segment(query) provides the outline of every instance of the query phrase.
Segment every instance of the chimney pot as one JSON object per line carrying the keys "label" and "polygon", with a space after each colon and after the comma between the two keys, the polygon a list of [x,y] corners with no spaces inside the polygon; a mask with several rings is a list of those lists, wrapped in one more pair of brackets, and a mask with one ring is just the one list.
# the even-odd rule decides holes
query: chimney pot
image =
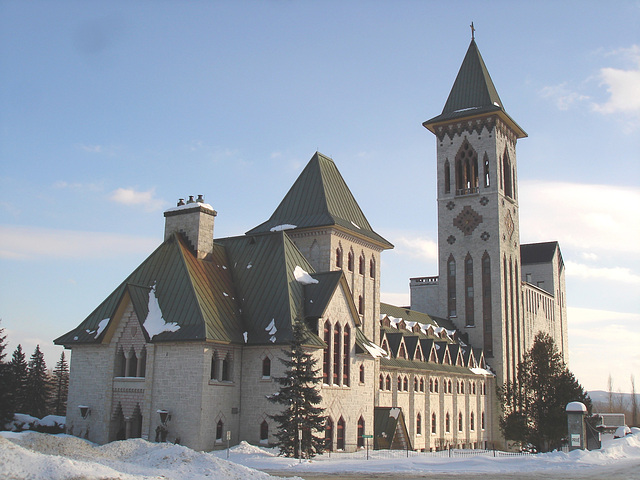
{"label": "chimney pot", "polygon": [[196,203],[204,203],[204,199],[202,194],[201,194],[199,195],[198,196],[198,197],[196,201],[198,202]]}
{"label": "chimney pot", "polygon": [[194,198],[194,196],[192,195],[190,195],[188,200],[187,203],[188,204],[190,204],[195,203]]}
{"label": "chimney pot", "polygon": [[177,206],[181,206],[185,205],[184,199],[182,198],[180,198],[177,204]]}

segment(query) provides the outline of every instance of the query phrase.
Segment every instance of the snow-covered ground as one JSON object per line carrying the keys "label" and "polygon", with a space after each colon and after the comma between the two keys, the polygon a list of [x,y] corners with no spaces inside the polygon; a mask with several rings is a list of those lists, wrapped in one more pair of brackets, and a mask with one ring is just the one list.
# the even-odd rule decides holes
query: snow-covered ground
{"label": "snow-covered ground", "polygon": [[498,478],[506,473],[516,477],[520,472],[528,478],[640,478],[640,433],[607,442],[600,451],[575,451],[567,454],[561,452],[515,457],[504,456],[440,457],[427,454],[407,456],[400,451],[395,457],[388,451],[370,453],[370,459],[366,460],[366,452],[360,452],[356,455],[323,455],[306,462],[276,456],[277,450],[261,448],[243,443],[230,449],[228,462],[226,450],[213,453],[196,452],[180,445],[151,443],[138,439],[116,442],[101,446],[67,435],[51,435],[32,432],[12,433],[3,431],[0,436],[0,479],[119,479],[126,480],[161,479],[192,480],[209,478],[219,480],[244,479],[269,479],[273,477],[256,469],[291,475],[315,474],[323,472],[338,478],[342,475],[361,473],[378,474],[387,472],[394,475],[459,474],[494,475]]}

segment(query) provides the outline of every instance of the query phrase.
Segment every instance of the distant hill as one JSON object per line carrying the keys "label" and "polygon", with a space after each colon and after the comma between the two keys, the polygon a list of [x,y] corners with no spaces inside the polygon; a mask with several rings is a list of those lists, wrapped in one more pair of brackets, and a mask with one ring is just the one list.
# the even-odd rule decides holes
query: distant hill
{"label": "distant hill", "polygon": [[[600,390],[595,390],[593,391],[589,391],[587,392],[592,401],[601,404],[609,404],[609,392]],[[613,400],[612,398],[614,404],[622,402],[626,406],[631,406],[632,394],[629,393],[613,392]],[[636,400],[640,405],[640,394],[636,392]]]}
{"label": "distant hill", "polygon": [[[633,396],[629,393],[613,392],[611,402],[609,398],[609,392],[597,390],[587,392],[593,403],[593,413],[625,413],[625,423],[630,426],[638,426],[639,418],[640,413],[636,412],[636,417],[633,416],[632,401]],[[640,394],[636,394],[636,405],[640,406]]]}

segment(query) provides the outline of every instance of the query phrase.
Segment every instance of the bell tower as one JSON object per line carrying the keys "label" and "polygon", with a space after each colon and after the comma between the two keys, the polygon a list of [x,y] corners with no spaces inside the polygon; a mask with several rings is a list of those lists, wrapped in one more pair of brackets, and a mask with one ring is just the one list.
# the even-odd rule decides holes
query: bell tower
{"label": "bell tower", "polygon": [[487,363],[496,371],[500,383],[514,378],[517,364],[524,353],[524,328],[521,295],[520,266],[519,215],[517,192],[516,141],[528,135],[506,112],[476,44],[472,29],[472,39],[443,110],[441,114],[422,124],[437,137],[437,180],[439,277],[411,278],[411,307],[416,310],[450,319],[460,331],[467,333],[472,346],[483,348]]}

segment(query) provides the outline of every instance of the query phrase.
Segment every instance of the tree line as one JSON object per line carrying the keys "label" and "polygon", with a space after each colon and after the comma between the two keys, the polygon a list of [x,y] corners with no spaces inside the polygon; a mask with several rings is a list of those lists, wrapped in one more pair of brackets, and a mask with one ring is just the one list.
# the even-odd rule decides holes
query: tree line
{"label": "tree line", "polygon": [[0,430],[7,423],[11,421],[15,413],[23,413],[40,419],[48,415],[65,416],[69,381],[69,367],[63,351],[52,372],[48,372],[43,353],[37,345],[28,362],[21,345],[18,345],[9,360],[7,349],[6,336],[4,328],[0,327]]}

